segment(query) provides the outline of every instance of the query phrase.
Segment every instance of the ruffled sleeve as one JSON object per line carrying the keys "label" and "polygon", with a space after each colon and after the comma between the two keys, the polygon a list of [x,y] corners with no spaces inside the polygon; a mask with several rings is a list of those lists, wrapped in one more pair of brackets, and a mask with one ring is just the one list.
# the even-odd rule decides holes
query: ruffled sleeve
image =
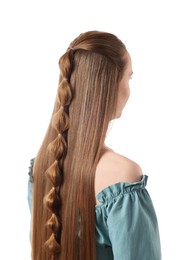
{"label": "ruffled sleeve", "polygon": [[106,205],[107,211],[107,220],[108,234],[110,241],[114,260],[161,260],[161,253],[159,233],[157,219],[151,199],[145,187],[147,182],[148,177],[144,175],[141,181],[133,184],[127,183],[120,183],[113,185],[99,194],[98,198],[103,204],[101,205]]}

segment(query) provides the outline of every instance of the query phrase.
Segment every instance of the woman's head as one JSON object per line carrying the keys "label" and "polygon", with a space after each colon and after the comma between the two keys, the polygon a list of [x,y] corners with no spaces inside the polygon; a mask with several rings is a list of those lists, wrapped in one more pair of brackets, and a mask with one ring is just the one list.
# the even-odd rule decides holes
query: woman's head
{"label": "woman's head", "polygon": [[[94,31],[89,31],[78,36],[70,45],[66,52],[59,60],[60,74],[58,93],[55,104],[52,118],[48,130],[35,161],[34,170],[33,215],[33,243],[33,259],[47,260],[52,259],[51,256],[56,256],[55,259],[72,260],[79,258],[84,260],[95,259],[95,223],[94,219],[95,211],[95,204],[94,183],[96,166],[99,160],[110,120],[119,117],[124,107],[129,95],[129,90],[128,81],[132,70],[130,57],[123,43],[114,35],[109,33]],[[46,240],[45,246],[47,252],[41,248]]]}
{"label": "woman's head", "polygon": [[[70,63],[67,63],[71,87],[72,90],[76,99],[79,97],[79,102],[87,103],[91,103],[91,107],[101,106],[102,102],[106,103],[108,98],[110,104],[108,113],[110,120],[119,116],[124,105],[124,94],[126,81],[128,81],[129,74],[132,70],[131,65],[131,58],[127,51],[125,46],[115,35],[108,33],[96,31],[91,31],[79,35],[70,45],[67,51],[69,53]],[[64,54],[59,61],[61,73],[66,69],[65,56]],[[121,91],[123,95],[121,99]],[[116,116],[116,109],[118,110]],[[102,113],[104,112],[102,107]]]}

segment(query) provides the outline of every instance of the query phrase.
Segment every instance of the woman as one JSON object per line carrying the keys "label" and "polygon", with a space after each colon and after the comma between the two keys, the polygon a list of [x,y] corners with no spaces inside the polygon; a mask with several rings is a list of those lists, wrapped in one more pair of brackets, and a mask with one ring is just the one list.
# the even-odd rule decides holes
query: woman
{"label": "woman", "polygon": [[124,45],[114,34],[96,31],[90,31],[79,35],[70,45],[66,52],[59,60],[60,72],[59,85],[52,118],[43,142],[36,158],[31,161],[29,188],[29,201],[31,205],[31,193],[33,187],[32,210],[32,260],[54,259],[67,260],[113,260],[161,260],[159,235],[157,220],[151,200],[145,188],[147,176],[143,175],[139,166],[134,162],[123,156],[116,153],[107,147],[104,143],[109,123],[112,119],[119,118],[129,97],[129,82],[132,72],[131,58]]}

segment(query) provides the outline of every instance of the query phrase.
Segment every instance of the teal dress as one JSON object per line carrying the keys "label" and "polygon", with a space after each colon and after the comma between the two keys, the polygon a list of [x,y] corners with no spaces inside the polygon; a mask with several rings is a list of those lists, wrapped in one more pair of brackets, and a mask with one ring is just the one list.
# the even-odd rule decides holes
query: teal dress
{"label": "teal dress", "polygon": [[[161,251],[158,224],[156,214],[151,199],[146,188],[148,176],[143,175],[142,180],[134,183],[121,182],[110,186],[101,191],[96,197],[100,204],[95,206],[95,213],[96,223],[95,227],[96,231],[96,260],[161,260]],[[31,165],[29,169],[28,196],[29,206],[31,210],[32,194],[32,172],[33,160],[31,160]]]}

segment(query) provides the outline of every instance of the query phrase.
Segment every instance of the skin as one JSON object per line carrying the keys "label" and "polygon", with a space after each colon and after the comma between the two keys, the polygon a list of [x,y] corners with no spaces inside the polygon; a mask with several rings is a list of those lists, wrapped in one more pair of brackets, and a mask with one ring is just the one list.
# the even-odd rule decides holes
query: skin
{"label": "skin", "polygon": [[[101,156],[96,169],[95,178],[95,195],[107,187],[116,183],[123,182],[133,183],[141,180],[143,174],[141,169],[139,165],[135,162],[126,157],[115,152],[104,144],[102,151]],[[117,104],[116,114],[115,119],[120,117],[125,106],[129,98],[130,94],[129,81],[133,73],[132,68],[131,56],[127,53],[126,55],[127,59],[127,67],[121,80],[119,84],[119,90]],[[99,204],[99,201],[96,200],[96,204]]]}
{"label": "skin", "polygon": [[128,52],[126,55],[127,63],[127,65],[126,70],[125,70],[122,78],[119,84],[119,91],[118,95],[117,104],[116,114],[115,118],[119,118],[120,117],[125,106],[128,100],[130,95],[129,80],[130,80],[133,73],[132,67],[132,63],[131,58]]}

